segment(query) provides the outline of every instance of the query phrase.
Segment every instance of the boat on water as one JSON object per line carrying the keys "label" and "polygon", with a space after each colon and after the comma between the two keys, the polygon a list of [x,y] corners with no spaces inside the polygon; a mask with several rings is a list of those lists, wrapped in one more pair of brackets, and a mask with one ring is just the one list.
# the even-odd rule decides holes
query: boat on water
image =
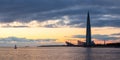
{"label": "boat on water", "polygon": [[17,49],[17,45],[16,46],[15,44],[14,49]]}

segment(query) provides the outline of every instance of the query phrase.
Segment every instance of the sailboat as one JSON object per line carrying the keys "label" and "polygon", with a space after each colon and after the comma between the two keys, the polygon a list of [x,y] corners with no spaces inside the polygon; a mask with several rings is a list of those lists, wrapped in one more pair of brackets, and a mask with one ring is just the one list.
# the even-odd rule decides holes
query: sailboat
{"label": "sailboat", "polygon": [[14,49],[17,49],[17,46],[15,44]]}

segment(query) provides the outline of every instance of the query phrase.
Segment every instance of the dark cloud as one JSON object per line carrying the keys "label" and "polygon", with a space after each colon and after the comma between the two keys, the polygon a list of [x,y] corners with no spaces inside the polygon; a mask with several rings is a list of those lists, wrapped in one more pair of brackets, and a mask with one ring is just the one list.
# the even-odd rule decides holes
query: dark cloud
{"label": "dark cloud", "polygon": [[97,20],[99,21],[95,21],[91,22],[93,27],[120,27],[120,23],[119,25],[120,21],[120,20]]}
{"label": "dark cloud", "polygon": [[17,44],[19,46],[37,46],[42,45],[43,42],[45,46],[46,43],[46,45],[49,44],[56,43],[56,39],[38,39],[36,40],[23,38],[11,37],[7,37],[9,38],[0,38],[0,46],[14,46],[14,44]]}
{"label": "dark cloud", "polygon": [[53,42],[57,40],[55,39],[39,39],[35,40],[23,38],[11,37],[7,37],[9,38],[0,38],[0,43],[13,43],[11,42],[20,43],[31,43],[44,42]]}
{"label": "dark cloud", "polygon": [[110,34],[113,35],[120,35],[120,33],[113,33],[115,34]]}
{"label": "dark cloud", "polygon": [[[15,21],[25,22],[29,22],[33,20],[36,20],[41,22],[43,21],[54,20],[58,19],[65,20],[61,18],[65,17],[63,16],[68,16],[69,18],[70,23],[66,24],[64,24],[62,25],[67,25],[71,27],[85,27],[86,17],[86,12],[89,10],[91,14],[91,17],[92,23],[91,23],[93,27],[102,27],[106,26],[115,27],[120,27],[120,23],[119,25],[120,20],[119,15],[120,17],[120,7],[119,9],[120,4],[119,3],[120,1],[106,0],[101,0],[99,1],[95,0],[89,1],[91,0],[51,0],[53,1],[45,0],[0,0],[0,22],[5,23],[7,23]],[[54,24],[47,25],[44,27],[54,27]],[[60,24],[59,22],[58,26]],[[62,24],[62,22],[60,23]]]}
{"label": "dark cloud", "polygon": [[[103,35],[95,34],[97,35],[92,35],[93,40],[94,39],[103,40],[115,40],[120,39],[120,38],[116,37],[112,37],[108,35]],[[86,38],[86,36],[84,35],[74,35],[73,38]]]}

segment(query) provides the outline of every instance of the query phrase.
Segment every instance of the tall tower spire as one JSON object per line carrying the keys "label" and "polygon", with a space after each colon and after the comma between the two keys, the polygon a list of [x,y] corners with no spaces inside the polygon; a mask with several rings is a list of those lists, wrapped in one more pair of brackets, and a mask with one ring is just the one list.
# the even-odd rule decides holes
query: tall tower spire
{"label": "tall tower spire", "polygon": [[91,28],[90,19],[90,15],[88,10],[87,17],[87,21],[86,34],[86,46],[91,46],[92,45],[91,38]]}

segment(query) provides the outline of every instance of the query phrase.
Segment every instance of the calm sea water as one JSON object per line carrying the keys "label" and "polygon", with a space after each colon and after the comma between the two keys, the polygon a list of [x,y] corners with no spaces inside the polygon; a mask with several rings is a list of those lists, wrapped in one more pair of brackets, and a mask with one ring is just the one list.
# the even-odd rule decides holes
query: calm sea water
{"label": "calm sea water", "polygon": [[120,60],[120,48],[89,48],[73,47],[40,47],[38,48],[19,48],[15,50],[16,49],[10,48],[0,48],[0,60]]}

